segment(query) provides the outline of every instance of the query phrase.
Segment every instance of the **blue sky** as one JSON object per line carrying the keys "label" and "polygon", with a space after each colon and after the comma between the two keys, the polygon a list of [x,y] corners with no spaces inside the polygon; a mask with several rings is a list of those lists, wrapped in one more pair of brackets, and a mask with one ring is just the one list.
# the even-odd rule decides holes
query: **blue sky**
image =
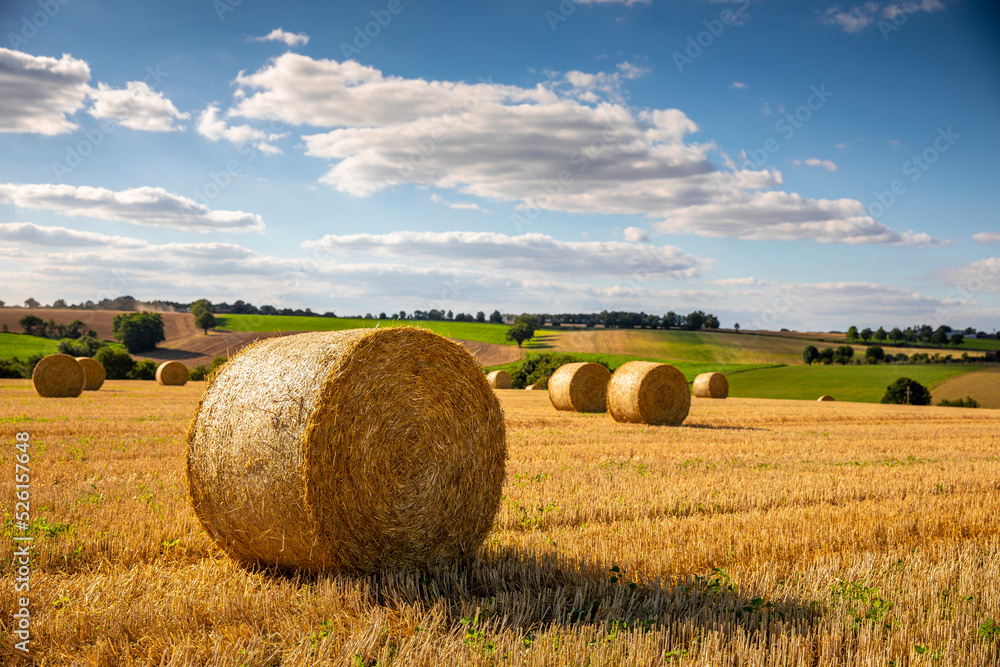
{"label": "blue sky", "polygon": [[40,0],[4,2],[0,18],[0,298],[12,305],[25,299],[83,301],[127,293],[141,299],[246,301],[344,314],[436,308],[486,312],[708,311],[745,328],[845,329],[849,325],[940,323],[994,330],[1000,315],[1000,206],[995,159],[1000,144],[1000,43],[993,3],[939,0],[836,2],[667,0],[464,3],[405,0],[347,3],[186,0],[170,3]]}

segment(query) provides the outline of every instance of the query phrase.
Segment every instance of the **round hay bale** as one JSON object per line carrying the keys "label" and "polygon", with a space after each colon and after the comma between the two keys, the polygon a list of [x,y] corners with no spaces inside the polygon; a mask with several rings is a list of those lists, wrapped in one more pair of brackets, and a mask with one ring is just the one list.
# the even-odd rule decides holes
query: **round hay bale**
{"label": "round hay bale", "polygon": [[602,365],[590,362],[577,362],[563,365],[557,369],[549,379],[548,390],[550,401],[557,410],[584,412],[605,412],[608,384],[611,377],[610,371]]}
{"label": "round hay bale", "polygon": [[189,380],[189,374],[188,370],[184,364],[178,361],[168,361],[159,365],[156,371],[156,380],[160,385],[171,386],[183,386]]}
{"label": "round hay bale", "polygon": [[503,370],[499,370],[489,373],[486,377],[488,382],[491,387],[495,389],[509,389],[511,386],[511,379],[509,374]]}
{"label": "round hay bale", "polygon": [[32,383],[37,393],[42,397],[77,397],[82,393],[85,383],[85,371],[78,361],[72,356],[64,354],[54,354],[41,359],[33,370]]}
{"label": "round hay bale", "polygon": [[827,395],[823,395],[817,399],[817,401],[822,402],[831,402],[835,401],[835,398],[831,396]]}
{"label": "round hay bale", "polygon": [[76,359],[82,367],[85,373],[85,378],[84,391],[95,391],[100,389],[106,378],[106,373],[102,364],[98,361],[89,357],[76,357]]}
{"label": "round hay bale", "polygon": [[538,384],[530,384],[525,387],[525,390],[533,391],[536,390],[544,390],[542,386],[541,388]]}
{"label": "round hay bale", "polygon": [[188,433],[187,476],[194,509],[207,533],[235,560],[286,570],[368,572],[384,569],[434,565],[473,555],[489,533],[500,504],[507,455],[502,406],[472,355],[459,345],[432,332],[410,327],[308,333],[265,339],[247,347],[221,367],[210,380]]}
{"label": "round hay bale", "polygon": [[724,374],[716,372],[702,373],[696,377],[693,386],[693,392],[694,396],[702,398],[711,398],[724,399],[728,397],[729,389],[728,381]]}
{"label": "round hay bale", "polygon": [[607,407],[612,417],[618,422],[637,423],[656,425],[681,425],[688,414],[691,402],[690,389],[682,372],[672,365],[641,361],[633,361],[623,365],[612,375],[607,391]]}

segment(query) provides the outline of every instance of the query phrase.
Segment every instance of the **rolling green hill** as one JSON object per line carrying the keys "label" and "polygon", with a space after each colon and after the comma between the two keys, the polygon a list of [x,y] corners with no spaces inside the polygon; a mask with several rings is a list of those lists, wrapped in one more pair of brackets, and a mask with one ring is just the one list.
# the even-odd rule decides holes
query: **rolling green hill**
{"label": "rolling green hill", "polygon": [[408,320],[401,322],[389,320],[342,318],[306,317],[271,315],[221,315],[216,318],[218,322],[217,328],[224,331],[251,332],[292,331],[324,331],[392,326],[418,326],[451,338],[497,344],[515,345],[505,339],[509,327],[505,325],[468,322],[438,321],[422,321]]}
{"label": "rolling green hill", "polygon": [[980,365],[938,364],[916,365],[841,366],[803,365],[749,371],[730,376],[730,395],[736,397],[814,400],[826,393],[839,401],[870,402],[880,402],[888,384],[900,377],[910,377],[931,389],[951,378],[985,368]]}
{"label": "rolling green hill", "polygon": [[57,341],[25,334],[0,333],[0,358],[6,359],[17,358],[24,360],[33,355],[48,355],[57,352]]}

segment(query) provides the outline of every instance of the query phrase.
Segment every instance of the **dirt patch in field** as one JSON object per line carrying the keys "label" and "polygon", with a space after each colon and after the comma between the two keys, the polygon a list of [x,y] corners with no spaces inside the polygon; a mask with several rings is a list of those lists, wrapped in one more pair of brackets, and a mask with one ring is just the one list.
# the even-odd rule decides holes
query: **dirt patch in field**
{"label": "dirt patch in field", "polygon": [[[75,320],[81,320],[88,328],[97,332],[100,339],[113,340],[112,331],[112,321],[115,316],[127,311],[107,311],[40,308],[35,309],[23,308],[0,308],[0,329],[5,324],[11,333],[19,333],[23,331],[18,321],[27,315],[34,315],[46,321],[51,319],[57,324],[65,325]],[[165,345],[170,345],[174,341],[197,335],[201,330],[196,327],[193,316],[188,313],[177,313],[161,312],[164,323]]]}
{"label": "dirt patch in field", "polygon": [[996,367],[991,367],[981,371],[965,374],[942,383],[932,391],[932,400],[935,405],[943,399],[953,400],[970,396],[979,402],[982,408],[1000,409],[1000,366]]}
{"label": "dirt patch in field", "polygon": [[457,339],[451,339],[461,344],[475,356],[480,365],[485,367],[505,364],[517,361],[522,357],[522,352],[516,346],[511,346],[472,341]]}

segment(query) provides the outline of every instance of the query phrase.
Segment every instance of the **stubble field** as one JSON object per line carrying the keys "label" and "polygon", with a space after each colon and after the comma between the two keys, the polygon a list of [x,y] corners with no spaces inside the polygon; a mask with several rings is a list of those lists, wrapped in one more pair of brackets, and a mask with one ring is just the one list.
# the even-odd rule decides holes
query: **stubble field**
{"label": "stubble field", "polygon": [[[29,432],[32,553],[30,591],[32,661],[41,665],[780,665],[993,665],[1000,657],[1000,416],[996,411],[747,399],[695,400],[685,426],[670,428],[615,424],[608,416],[556,413],[543,392],[499,391],[508,421],[510,458],[502,508],[495,529],[475,561],[424,572],[353,576],[294,577],[242,569],[209,543],[188,503],[184,475],[184,433],[204,384],[172,388],[120,380],[77,399],[39,399],[27,381],[0,381],[4,488],[14,488],[14,434]],[[2,590],[14,591],[14,493],[3,493]],[[26,662],[12,646],[13,593],[0,597],[0,664]]]}

